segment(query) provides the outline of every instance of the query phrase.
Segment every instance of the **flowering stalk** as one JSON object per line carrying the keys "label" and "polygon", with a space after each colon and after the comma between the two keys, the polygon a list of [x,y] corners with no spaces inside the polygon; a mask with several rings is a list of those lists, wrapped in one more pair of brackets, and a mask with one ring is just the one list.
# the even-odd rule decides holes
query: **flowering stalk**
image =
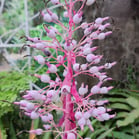
{"label": "flowering stalk", "polygon": [[[100,66],[100,62],[103,56],[101,55],[97,55],[93,52],[99,47],[93,45],[93,40],[102,40],[112,33],[111,31],[103,32],[110,24],[108,23],[104,23],[104,21],[107,21],[110,17],[98,18],[92,23],[83,22],[82,21],[82,16],[83,12],[82,11],[85,5],[89,6],[95,3],[95,0],[81,0],[82,4],[79,10],[75,12],[74,7],[75,3],[80,0],[68,0],[70,1],[65,0],[65,6],[57,0],[50,0],[51,3],[55,5],[59,4],[63,6],[66,10],[64,13],[65,18],[70,19],[67,27],[58,19],[58,16],[47,8],[46,13],[40,12],[46,22],[52,22],[61,26],[66,33],[66,35],[62,35],[57,29],[51,26],[47,27],[45,24],[43,25],[48,37],[50,37],[52,41],[42,40],[36,37],[35,38],[27,37],[25,38],[29,41],[33,43],[26,46],[38,49],[43,52],[45,56],[40,55],[32,57],[40,64],[49,67],[45,74],[40,75],[36,74],[33,75],[40,79],[44,83],[49,84],[39,91],[35,90],[30,90],[26,91],[26,95],[22,97],[26,100],[22,100],[19,102],[15,102],[15,104],[20,105],[20,109],[24,111],[25,115],[29,116],[32,119],[36,119],[40,117],[43,123],[44,129],[35,129],[28,132],[33,133],[39,135],[45,132],[49,132],[53,128],[55,128],[54,132],[56,133],[64,139],[75,139],[79,136],[82,139],[78,134],[77,127],[80,127],[81,130],[84,130],[84,126],[88,126],[93,132],[94,130],[91,123],[92,118],[96,118],[100,121],[104,121],[114,117],[115,114],[111,115],[107,112],[112,111],[102,106],[109,101],[107,100],[96,100],[92,99],[92,96],[98,94],[107,94],[110,89],[114,88],[111,86],[107,87],[102,84],[112,78],[107,76],[105,70],[110,68],[116,64],[116,62],[108,63]],[[76,86],[78,83],[74,80],[79,74],[83,74],[98,78],[98,82],[96,85],[92,86],[91,90],[88,90],[88,86],[83,82],[78,90]],[[84,31],[84,35],[78,43],[73,39],[74,33],[77,29],[81,29]],[[58,123],[57,124],[53,118],[52,111],[54,110],[61,111],[63,114]],[[76,62],[76,59],[78,56],[86,58],[86,63],[82,64]],[[64,80],[61,79],[58,73],[60,65],[65,68],[63,74]],[[65,41],[63,45],[56,39],[57,35],[61,35]],[[56,75],[56,79],[52,81],[48,73],[52,73]],[[55,49],[56,56],[52,55],[49,49]],[[62,107],[57,106],[60,100],[62,103]],[[59,52],[63,52],[63,55],[58,55]],[[53,62],[46,59],[53,59]],[[82,22],[83,24],[80,25],[78,24]]]}

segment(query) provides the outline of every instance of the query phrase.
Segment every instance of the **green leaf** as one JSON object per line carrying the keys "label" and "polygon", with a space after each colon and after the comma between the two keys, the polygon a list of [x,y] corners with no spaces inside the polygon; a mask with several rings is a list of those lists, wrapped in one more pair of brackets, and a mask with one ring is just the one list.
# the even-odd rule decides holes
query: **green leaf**
{"label": "green leaf", "polygon": [[117,98],[111,97],[113,98],[108,98],[109,102],[118,102],[125,103],[125,99],[123,98]]}
{"label": "green leaf", "polygon": [[113,104],[112,105],[111,103],[110,108],[121,109],[122,109],[130,111],[131,109],[131,107],[126,104],[120,103],[115,103]]}
{"label": "green leaf", "polygon": [[139,118],[139,109],[136,109],[132,111],[126,116],[127,117],[123,120],[119,120],[118,119],[117,124],[120,128],[120,126],[125,126],[134,122],[135,120],[135,119]]}
{"label": "green leaf", "polygon": [[133,135],[129,135],[121,131],[120,132],[114,131],[113,130],[112,134],[107,135],[110,137],[113,137],[117,139],[134,139],[134,136]]}
{"label": "green leaf", "polygon": [[9,127],[10,131],[9,129],[10,138],[12,139],[16,139],[16,137],[15,130],[11,119],[10,121],[10,129]]}
{"label": "green leaf", "polygon": [[136,108],[139,106],[139,100],[133,97],[130,97],[125,100],[133,107]]}
{"label": "green leaf", "polygon": [[119,118],[126,117],[128,114],[128,112],[118,112],[115,118]]}
{"label": "green leaf", "polygon": [[46,132],[43,137],[42,139],[50,139],[51,133],[50,132]]}
{"label": "green leaf", "polygon": [[103,139],[112,132],[115,128],[112,128],[108,130],[100,135],[97,139]]}
{"label": "green leaf", "polygon": [[91,139],[96,139],[96,137],[102,133],[102,132],[106,130],[103,128],[95,130],[91,135],[90,134]]}
{"label": "green leaf", "polygon": [[0,117],[0,137],[2,137],[2,139],[7,139],[6,129],[4,129],[2,120],[1,119]]}

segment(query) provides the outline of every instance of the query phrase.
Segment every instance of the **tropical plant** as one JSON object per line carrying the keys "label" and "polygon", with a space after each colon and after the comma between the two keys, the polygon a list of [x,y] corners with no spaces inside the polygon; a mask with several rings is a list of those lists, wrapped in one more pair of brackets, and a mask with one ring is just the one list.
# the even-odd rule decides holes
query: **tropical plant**
{"label": "tropical plant", "polygon": [[[109,102],[106,100],[94,100],[91,96],[102,94],[106,94],[114,87],[103,85],[107,81],[112,79],[107,76],[105,70],[109,69],[116,64],[116,62],[108,63],[102,64],[104,65],[99,65],[102,58],[102,56],[94,53],[92,54],[98,47],[93,45],[93,40],[102,40],[112,33],[111,31],[104,32],[105,28],[106,28],[111,24],[106,23],[109,18],[110,17],[98,18],[93,22],[90,23],[84,22],[80,25],[78,24],[82,22],[83,9],[85,5],[89,6],[95,3],[95,0],[80,1],[83,3],[78,11],[73,8],[78,0],[74,1],[70,0],[69,1],[65,1],[64,5],[57,0],[49,0],[54,5],[61,5],[65,10],[64,17],[68,19],[67,27],[61,22],[56,14],[46,7],[46,12],[40,12],[45,22],[50,23],[54,23],[61,26],[62,30],[59,30],[49,24],[43,24],[44,29],[47,34],[46,39],[49,37],[49,40],[42,40],[38,37],[34,37],[24,36],[27,40],[33,43],[26,45],[31,48],[35,48],[41,51],[44,54],[42,55],[33,56],[33,59],[39,63],[40,65],[47,66],[47,71],[43,74],[34,74],[34,76],[40,79],[46,86],[39,90],[27,90],[25,95],[23,97],[25,100],[18,101],[13,103],[21,106],[20,107],[23,111],[25,115],[29,116],[32,120],[36,119],[41,118],[43,129],[41,128],[30,130],[29,133],[40,135],[52,131],[56,138],[60,136],[64,139],[76,139],[78,135],[78,138],[84,139],[78,133],[80,129],[83,131],[85,126],[89,127],[91,131],[95,131],[91,123],[94,118],[100,121],[106,121],[116,116],[114,114],[110,114],[111,109],[106,109],[103,105]],[[87,85],[83,82],[77,90],[76,84],[79,84],[75,80],[75,78],[82,74],[88,75],[91,77],[95,77],[98,79],[98,83],[92,86],[91,90],[89,90]],[[83,29],[84,35],[78,43],[74,38],[74,32],[79,29]],[[55,111],[61,111],[61,117],[58,122],[53,116]],[[76,62],[76,57],[82,57],[86,58],[86,63],[82,64]],[[63,78],[61,78],[60,73],[61,65],[64,69],[62,73]],[[62,44],[58,39],[61,35],[64,40]],[[52,80],[50,74],[54,75]],[[53,55],[51,51],[56,52]],[[47,4],[49,1],[45,3]],[[109,132],[112,130],[111,128]]]}

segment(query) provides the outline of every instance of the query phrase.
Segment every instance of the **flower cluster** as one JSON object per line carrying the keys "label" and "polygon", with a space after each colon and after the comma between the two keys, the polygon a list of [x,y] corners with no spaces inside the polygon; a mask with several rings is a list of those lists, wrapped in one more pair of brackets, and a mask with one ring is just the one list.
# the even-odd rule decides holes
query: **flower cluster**
{"label": "flower cluster", "polygon": [[[46,12],[40,12],[45,22],[49,23],[52,22],[56,24],[60,25],[63,30],[64,34],[60,32],[54,27],[43,24],[44,29],[48,37],[51,38],[51,41],[43,40],[36,38],[26,37],[27,41],[33,42],[27,45],[28,47],[35,48],[43,52],[43,56],[39,55],[33,57],[35,61],[44,66],[47,66],[47,72],[41,75],[34,74],[35,77],[39,78],[41,82],[46,83],[46,87],[45,87],[40,90],[28,90],[23,97],[26,100],[22,100],[19,102],[15,102],[15,104],[20,105],[20,109],[21,109],[25,112],[23,113],[33,119],[41,118],[43,125],[43,129],[35,129],[28,132],[33,133],[39,135],[45,132],[51,131],[55,132],[64,139],[76,139],[78,135],[82,139],[78,134],[77,127],[83,130],[84,126],[88,126],[90,130],[94,131],[91,120],[95,118],[100,121],[104,121],[114,117],[115,115],[110,115],[109,113],[110,109],[106,109],[103,105],[109,101],[107,100],[96,100],[92,99],[92,96],[98,94],[106,94],[114,87],[110,86],[104,86],[103,83],[107,81],[113,79],[107,76],[106,71],[116,64],[116,62],[106,63],[100,66],[100,62],[103,56],[101,55],[96,55],[95,50],[99,47],[93,45],[94,40],[103,40],[113,32],[104,30],[111,24],[107,23],[110,17],[98,18],[93,22],[89,23],[83,22],[82,17],[83,13],[82,11],[85,6],[89,6],[95,3],[95,0],[80,0],[82,4],[79,10],[77,12],[74,8],[75,3],[79,1],[77,0],[65,0],[65,4],[59,2],[59,0],[50,0],[51,3],[55,5],[61,5],[65,10],[63,16],[68,19],[69,22],[67,26],[66,26],[59,20],[57,15],[48,8],[46,8]],[[78,83],[75,78],[82,74],[87,75],[93,78],[93,77],[98,78],[98,83],[89,90],[87,85],[83,82],[79,88],[76,87]],[[83,29],[84,35],[78,43],[74,38],[74,33],[79,29]],[[53,117],[52,112],[54,110],[59,111],[63,114],[58,123],[56,123]],[[76,57],[82,57],[86,59],[86,63],[81,64],[76,62]],[[64,66],[63,77],[64,79],[60,78],[59,72],[60,66]],[[65,40],[64,43],[59,42],[57,38],[58,34]],[[55,74],[56,76],[55,81],[51,79],[50,73]],[[55,50],[55,55],[51,54],[51,49]],[[48,59],[53,59],[53,61],[48,61]],[[57,105],[60,102],[62,106]],[[61,53],[59,56],[59,51]]]}

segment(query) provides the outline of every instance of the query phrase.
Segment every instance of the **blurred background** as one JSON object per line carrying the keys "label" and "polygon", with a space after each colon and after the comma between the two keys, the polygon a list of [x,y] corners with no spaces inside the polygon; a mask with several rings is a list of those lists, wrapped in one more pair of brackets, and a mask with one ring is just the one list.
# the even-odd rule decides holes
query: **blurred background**
{"label": "blurred background", "polygon": [[[111,28],[109,29],[113,31],[113,34],[105,40],[101,42],[94,42],[101,47],[97,53],[104,55],[103,61],[108,62],[117,61],[117,65],[110,70],[109,75],[114,78],[111,84],[116,87],[107,95],[102,97],[109,100],[108,107],[112,109],[112,113],[116,113],[116,118],[106,122],[100,122],[96,120],[93,120],[92,124],[95,130],[93,134],[86,126],[84,131],[79,133],[83,137],[89,136],[92,139],[138,139],[139,137],[139,86],[139,0],[123,0],[125,1],[117,0],[97,0],[93,6],[85,7],[84,10],[83,20],[89,22],[93,21],[97,17],[101,17],[110,16]],[[40,74],[46,72],[46,67],[42,67],[36,62],[32,58],[33,55],[41,54],[41,52],[27,47],[22,48],[27,43],[25,38],[22,36],[39,37],[42,39],[49,39],[44,33],[42,24],[43,22],[39,10],[45,10],[45,5],[43,0],[35,1],[37,0],[0,0],[0,139],[26,139],[24,138],[32,139],[54,139],[54,134],[52,133],[46,134],[41,136],[37,136],[26,133],[26,130],[34,129],[42,125],[39,120],[31,121],[25,116],[22,113],[13,103],[15,101],[20,100],[25,90],[32,89],[39,89],[45,86],[45,85],[31,75],[35,73]],[[68,21],[63,16],[63,8],[49,4],[48,5],[54,12],[58,14],[61,20],[65,25]],[[95,83],[87,78],[79,77],[80,81],[84,80],[91,85]],[[83,35],[81,30],[74,36],[78,40]],[[61,27],[53,24],[57,29],[62,32]],[[63,41],[59,35],[59,41]],[[79,4],[78,2],[76,9],[78,9]],[[83,58],[78,60],[82,62]],[[55,118],[59,119],[56,115]]]}

